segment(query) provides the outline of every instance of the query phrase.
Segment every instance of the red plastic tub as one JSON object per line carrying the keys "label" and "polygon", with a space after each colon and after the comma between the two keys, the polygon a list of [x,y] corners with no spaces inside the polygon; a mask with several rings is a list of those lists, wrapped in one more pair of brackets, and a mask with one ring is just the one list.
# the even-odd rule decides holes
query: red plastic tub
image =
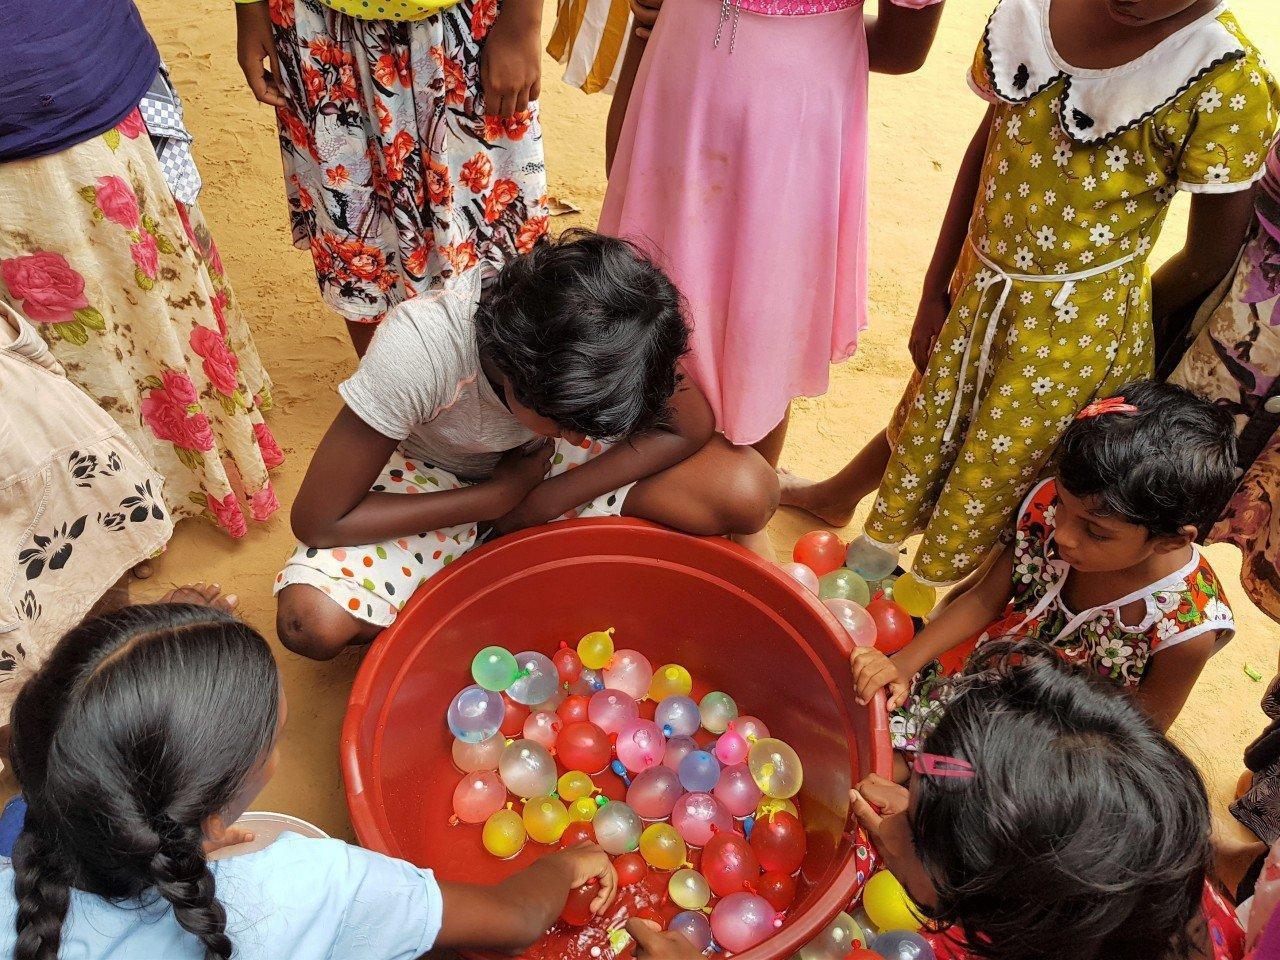
{"label": "red plastic tub", "polygon": [[[474,551],[423,586],[371,648],[355,680],[341,737],[341,759],[351,820],[363,846],[433,868],[444,880],[492,883],[547,849],[531,842],[514,860],[499,863],[482,849],[478,827],[450,827],[451,797],[459,775],[452,765],[445,713],[451,698],[470,681],[469,662],[481,647],[496,643],[516,652],[533,648],[550,655],[563,640],[572,644],[587,632],[614,626],[617,646],[639,649],[655,664],[678,661],[695,677],[695,694],[722,688],[799,752],[806,777],[797,801],[808,832],[809,851],[801,871],[801,891],[782,930],[739,960],[784,960],[815,935],[849,902],[855,886],[854,845],[848,833],[848,791],[854,779],[873,771],[889,776],[892,761],[883,697],[866,707],[855,704],[848,670],[849,638],[820,603],[784,573],[725,540],[692,538],[644,523],[624,520],[582,520],[534,528]],[[543,944],[531,956],[573,955],[576,951]],[[609,783],[604,792],[620,798],[621,784]]]}

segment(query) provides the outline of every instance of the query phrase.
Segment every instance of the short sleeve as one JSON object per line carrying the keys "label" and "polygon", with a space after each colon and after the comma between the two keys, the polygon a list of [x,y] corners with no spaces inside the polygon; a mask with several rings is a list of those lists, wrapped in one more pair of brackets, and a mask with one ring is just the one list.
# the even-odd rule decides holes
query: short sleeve
{"label": "short sleeve", "polygon": [[997,103],[1000,99],[996,93],[991,75],[987,51],[985,34],[984,39],[978,46],[970,69],[967,78],[970,88],[980,97],[990,103]]}
{"label": "short sleeve", "polygon": [[398,305],[384,318],[356,372],[337,388],[345,403],[358,417],[378,432],[397,441],[404,440],[414,428],[435,418],[441,411],[456,402],[461,386],[476,376],[478,364],[474,339],[475,296],[468,287],[431,292]]}
{"label": "short sleeve", "polygon": [[1181,143],[1177,168],[1178,188],[1194,193],[1227,193],[1246,189],[1263,176],[1268,148],[1275,134],[1280,96],[1280,89],[1257,55],[1250,52],[1243,57],[1219,66],[1181,95],[1168,117],[1166,135],[1176,144]]}
{"label": "short sleeve", "polygon": [[893,5],[913,9],[922,9],[926,7],[936,5],[944,0],[889,0]]}
{"label": "short sleeve", "polygon": [[432,948],[441,928],[444,907],[440,887],[431,871],[336,840],[313,839],[285,833],[263,852],[221,862],[216,875],[219,895],[228,911],[228,934],[237,946],[236,955],[247,960],[268,960],[275,957],[322,957],[326,960],[416,960]]}

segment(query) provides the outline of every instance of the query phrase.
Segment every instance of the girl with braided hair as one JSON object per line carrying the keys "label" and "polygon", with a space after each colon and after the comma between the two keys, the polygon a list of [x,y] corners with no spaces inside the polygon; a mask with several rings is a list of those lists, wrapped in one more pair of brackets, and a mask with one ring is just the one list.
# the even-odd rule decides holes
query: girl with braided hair
{"label": "girl with braided hair", "polygon": [[598,878],[601,890],[592,907],[602,911],[612,897],[617,877],[600,849],[584,846],[550,855],[493,888],[437,883],[430,871],[343,843],[285,834],[265,850],[217,862],[208,861],[205,848],[220,841],[275,772],[286,707],[278,671],[268,645],[256,631],[217,607],[182,603],[131,606],[80,625],[65,636],[19,696],[13,711],[11,754],[29,809],[11,861],[0,859],[0,955],[21,960],[57,960],[59,955],[212,960],[311,957],[412,960],[437,945],[518,951],[538,937],[558,915],[571,888]]}

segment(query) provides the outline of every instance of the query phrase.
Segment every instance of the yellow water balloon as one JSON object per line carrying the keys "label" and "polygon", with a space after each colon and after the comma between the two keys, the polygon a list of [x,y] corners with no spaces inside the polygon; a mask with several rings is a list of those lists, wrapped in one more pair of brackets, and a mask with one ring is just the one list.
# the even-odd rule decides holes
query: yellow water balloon
{"label": "yellow water balloon", "polygon": [[902,885],[888,870],[882,870],[871,877],[864,886],[863,905],[868,918],[882,931],[891,931],[895,930],[916,931],[922,926],[923,916]]}
{"label": "yellow water balloon", "polygon": [[646,861],[653,867],[660,870],[673,870],[686,862],[687,848],[684,840],[672,825],[665,823],[655,823],[647,827],[640,836],[639,851]]}
{"label": "yellow water balloon", "polygon": [[482,841],[485,848],[490,854],[501,859],[508,859],[518,854],[523,848],[526,837],[526,831],[521,816],[507,807],[491,815],[485,823],[482,833]]}
{"label": "yellow water balloon", "polygon": [[766,796],[759,801],[755,815],[757,820],[764,818],[771,818],[778,813],[785,812],[800,819],[797,807],[791,800],[771,797]]}
{"label": "yellow water balloon", "polygon": [[557,798],[548,795],[529,799],[524,806],[522,821],[529,838],[539,843],[552,844],[559,841],[570,821],[570,816],[563,802]]}
{"label": "yellow water balloon", "polygon": [[668,892],[672,901],[685,910],[701,910],[710,901],[711,893],[707,880],[697,871],[686,868],[673,872],[668,885]]}
{"label": "yellow water balloon", "polygon": [[562,775],[557,782],[557,792],[561,799],[567,803],[571,803],[580,798],[590,796],[596,789],[591,777],[582,771],[572,770]]}
{"label": "yellow water balloon", "polygon": [[905,573],[894,583],[893,594],[893,601],[903,608],[907,613],[914,617],[923,617],[932,611],[937,601],[936,592],[934,588],[921,583],[910,573]]}
{"label": "yellow water balloon", "polygon": [[607,666],[612,659],[615,647],[612,637],[615,630],[611,627],[606,630],[590,633],[583,637],[577,645],[577,652],[582,663],[587,668],[599,670]]}
{"label": "yellow water balloon", "polygon": [[692,679],[688,670],[679,664],[669,663],[656,668],[650,684],[649,698],[655,701],[660,701],[672,696],[688,696],[692,689]]}
{"label": "yellow water balloon", "polygon": [[571,803],[568,809],[568,813],[571,821],[586,822],[593,820],[599,807],[590,796],[578,798]]}
{"label": "yellow water balloon", "polygon": [[794,750],[784,742],[775,738],[761,738],[751,745],[747,761],[751,774],[757,785],[766,796],[782,799],[787,799],[798,793],[803,782],[803,771],[801,763]]}

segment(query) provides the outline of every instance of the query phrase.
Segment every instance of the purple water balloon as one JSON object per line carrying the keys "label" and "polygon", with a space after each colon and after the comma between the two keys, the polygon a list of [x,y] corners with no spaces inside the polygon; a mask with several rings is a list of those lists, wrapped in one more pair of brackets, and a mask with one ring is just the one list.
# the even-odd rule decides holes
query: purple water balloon
{"label": "purple water balloon", "polygon": [[681,934],[691,943],[698,952],[705,953],[712,945],[713,941],[712,930],[709,921],[705,915],[698,911],[685,911],[678,914],[673,918],[668,926],[668,931]]}
{"label": "purple water balloon", "polygon": [[651,821],[664,819],[671,815],[676,803],[685,792],[681,784],[677,773],[664,765],[660,765],[643,771],[635,777],[626,794],[626,801],[643,819]]}
{"label": "purple water balloon", "polygon": [[720,772],[720,764],[713,754],[703,750],[695,750],[687,755],[681,762],[678,771],[682,785],[690,792],[710,792],[719,780]]}
{"label": "purple water balloon", "polygon": [[665,698],[658,703],[655,713],[655,722],[662,728],[665,735],[669,737],[688,737],[697,732],[701,725],[701,715],[697,703],[689,697],[676,695]]}

